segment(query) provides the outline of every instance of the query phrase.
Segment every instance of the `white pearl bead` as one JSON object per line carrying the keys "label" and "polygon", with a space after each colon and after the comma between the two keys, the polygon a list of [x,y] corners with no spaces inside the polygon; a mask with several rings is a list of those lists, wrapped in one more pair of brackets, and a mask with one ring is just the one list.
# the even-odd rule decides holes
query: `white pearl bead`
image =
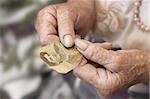
{"label": "white pearl bead", "polygon": [[142,4],[142,0],[136,0],[135,4],[134,2],[135,7],[134,12],[133,21],[135,21],[135,24],[142,30],[148,32],[150,32],[150,27],[146,26],[141,20],[140,15],[139,17],[140,11],[140,7]]}
{"label": "white pearl bead", "polygon": [[137,2],[134,3],[135,6],[140,7],[141,3],[137,1]]}
{"label": "white pearl bead", "polygon": [[144,29],[145,27],[144,23],[142,26],[141,24],[141,29]]}
{"label": "white pearl bead", "polygon": [[139,15],[138,14],[134,14],[134,18],[139,18]]}
{"label": "white pearl bead", "polygon": [[135,2],[135,6],[140,7],[141,3],[139,2]]}
{"label": "white pearl bead", "polygon": [[136,22],[140,21],[140,19],[138,18],[134,18],[135,23]]}
{"label": "white pearl bead", "polygon": [[145,31],[149,32],[147,31],[149,31],[149,27],[147,25],[145,28]]}
{"label": "white pearl bead", "polygon": [[141,26],[142,24],[143,23],[139,21],[138,23],[137,21],[137,26]]}

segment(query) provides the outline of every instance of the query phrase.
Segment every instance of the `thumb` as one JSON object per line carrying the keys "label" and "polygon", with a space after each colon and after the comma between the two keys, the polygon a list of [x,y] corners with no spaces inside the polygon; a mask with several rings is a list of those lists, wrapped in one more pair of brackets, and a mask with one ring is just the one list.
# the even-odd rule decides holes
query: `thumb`
{"label": "thumb", "polygon": [[95,77],[99,77],[97,75],[97,71],[95,67],[90,64],[84,64],[86,65],[79,66],[74,69],[73,72],[76,77],[78,77],[88,83],[94,86],[94,85],[98,83],[95,82],[99,79]]}
{"label": "thumb", "polygon": [[74,40],[75,36],[74,27],[73,15],[69,14],[72,13],[66,8],[62,6],[62,7],[57,10],[57,16],[58,26],[59,36],[61,41],[66,47],[70,47],[74,45]]}
{"label": "thumb", "polygon": [[104,48],[106,48],[110,49],[111,44],[105,43],[107,44],[102,44],[102,46],[104,47],[103,49],[100,44],[101,43],[97,44],[94,44],[84,40],[78,39],[75,40],[75,46],[76,44],[77,48],[83,55],[84,56],[88,59],[101,65],[105,65],[104,66],[109,63],[111,57],[110,56],[110,51],[105,49]]}

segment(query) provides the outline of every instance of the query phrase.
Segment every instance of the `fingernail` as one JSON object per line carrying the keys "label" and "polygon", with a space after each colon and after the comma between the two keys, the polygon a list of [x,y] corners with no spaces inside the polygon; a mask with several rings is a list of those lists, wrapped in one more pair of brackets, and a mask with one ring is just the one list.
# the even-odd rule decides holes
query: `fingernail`
{"label": "fingernail", "polygon": [[85,41],[80,39],[76,39],[75,41],[75,45],[78,46],[76,47],[83,51],[85,51],[86,50],[88,46],[88,42]]}
{"label": "fingernail", "polygon": [[64,44],[66,47],[70,47],[73,46],[74,42],[72,36],[70,35],[65,35],[64,38]]}

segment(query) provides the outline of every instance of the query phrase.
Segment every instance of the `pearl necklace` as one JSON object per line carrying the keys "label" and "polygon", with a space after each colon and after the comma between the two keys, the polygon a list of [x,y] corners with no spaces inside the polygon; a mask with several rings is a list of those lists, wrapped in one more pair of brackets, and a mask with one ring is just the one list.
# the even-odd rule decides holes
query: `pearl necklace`
{"label": "pearl necklace", "polygon": [[148,32],[150,32],[150,27],[146,25],[141,21],[140,14],[140,8],[142,4],[142,0],[136,0],[134,4],[135,6],[134,14],[134,18],[133,19],[137,27],[143,31]]}

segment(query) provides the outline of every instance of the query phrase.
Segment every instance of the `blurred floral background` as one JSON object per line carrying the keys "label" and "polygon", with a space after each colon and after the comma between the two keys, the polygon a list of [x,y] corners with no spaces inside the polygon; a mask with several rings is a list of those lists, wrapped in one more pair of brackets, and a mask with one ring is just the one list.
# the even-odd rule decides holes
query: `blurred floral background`
{"label": "blurred floral background", "polygon": [[38,46],[39,48],[38,37],[34,27],[34,23],[36,19],[36,16],[39,10],[46,6],[50,4],[66,2],[63,0],[0,0],[0,99],[97,99],[97,96],[94,90],[88,85],[78,79],[75,78],[72,73],[71,73],[64,75],[57,74],[57,73],[48,69],[39,58],[37,52]]}

